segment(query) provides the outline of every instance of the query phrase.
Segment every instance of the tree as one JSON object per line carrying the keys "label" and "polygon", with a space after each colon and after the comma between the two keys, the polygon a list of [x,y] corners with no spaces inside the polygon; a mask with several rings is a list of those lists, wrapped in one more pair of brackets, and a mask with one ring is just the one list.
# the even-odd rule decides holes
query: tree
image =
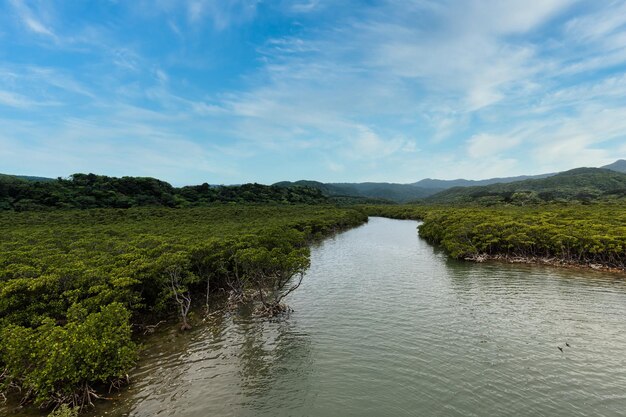
{"label": "tree", "polygon": [[[257,245],[237,251],[235,255],[236,261],[244,273],[246,280],[257,289],[258,296],[263,306],[262,312],[270,316],[276,315],[286,311],[288,307],[280,303],[285,297],[299,287],[302,281],[305,271],[310,264],[308,247],[302,247],[303,241],[303,233],[293,230],[287,231],[277,231],[264,235],[262,241]],[[296,277],[295,281],[291,280]]]}

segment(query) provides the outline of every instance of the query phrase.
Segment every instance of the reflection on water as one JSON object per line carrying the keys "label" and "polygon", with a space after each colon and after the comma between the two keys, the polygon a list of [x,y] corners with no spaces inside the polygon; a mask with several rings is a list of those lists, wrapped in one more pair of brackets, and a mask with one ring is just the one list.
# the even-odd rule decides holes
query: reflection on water
{"label": "reflection on water", "polygon": [[[142,364],[133,377],[133,385],[128,392],[122,393],[121,398],[98,409],[98,414],[150,416],[155,415],[240,415],[233,405],[254,414],[266,411],[269,416],[277,405],[284,409],[302,406],[302,401],[298,401],[298,391],[305,385],[310,366],[309,341],[307,335],[298,332],[288,320],[265,321],[253,318],[247,308],[238,313],[212,317],[203,325],[191,332],[181,334],[174,327],[155,335],[148,341]],[[288,382],[293,380],[300,381],[298,390]]]}
{"label": "reflection on water", "polygon": [[626,284],[622,277],[590,271],[564,270],[538,266],[468,263],[451,260],[417,237],[416,222],[371,218],[369,224],[334,237],[312,249],[312,264],[302,285],[287,301],[296,310],[287,320],[267,321],[252,318],[248,311],[217,317],[186,334],[166,328],[148,340],[144,359],[134,375],[132,388],[100,410],[98,414],[142,416],[405,416],[623,416],[626,409]]}

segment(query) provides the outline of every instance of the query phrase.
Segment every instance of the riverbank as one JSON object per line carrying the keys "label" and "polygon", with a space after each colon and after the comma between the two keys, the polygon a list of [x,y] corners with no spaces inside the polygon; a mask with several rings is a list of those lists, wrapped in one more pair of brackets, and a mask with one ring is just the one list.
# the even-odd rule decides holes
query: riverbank
{"label": "riverbank", "polygon": [[154,208],[75,210],[60,210],[48,212],[0,212],[0,228],[2,232],[0,270],[0,391],[19,396],[19,402],[48,408],[62,402],[77,406],[90,405],[108,389],[126,383],[126,375],[137,361],[140,336],[135,331],[146,317],[153,321],[142,323],[144,331],[164,317],[177,314],[184,329],[190,327],[187,317],[193,306],[202,306],[214,293],[226,291],[242,295],[252,288],[267,307],[276,306],[291,277],[303,274],[310,262],[309,246],[311,242],[366,222],[368,217],[358,211],[327,206],[252,205],[220,205],[216,206],[180,209]]}
{"label": "riverbank", "polygon": [[480,263],[491,262],[499,262],[511,264],[528,264],[545,265],[554,267],[575,269],[600,271],[619,274],[626,274],[626,268],[618,268],[600,264],[587,264],[568,262],[562,259],[541,257],[526,257],[518,256],[498,255],[481,254],[469,256],[464,258],[465,261]]}
{"label": "riverbank", "polygon": [[569,204],[526,206],[498,206],[488,207],[474,206],[456,207],[417,205],[379,206],[361,206],[361,210],[369,215],[400,219],[422,220],[418,234],[431,243],[437,245],[453,258],[474,260],[487,259],[509,261],[515,263],[541,263],[555,266],[597,269],[618,272],[626,271],[626,208],[617,202],[589,205]]}

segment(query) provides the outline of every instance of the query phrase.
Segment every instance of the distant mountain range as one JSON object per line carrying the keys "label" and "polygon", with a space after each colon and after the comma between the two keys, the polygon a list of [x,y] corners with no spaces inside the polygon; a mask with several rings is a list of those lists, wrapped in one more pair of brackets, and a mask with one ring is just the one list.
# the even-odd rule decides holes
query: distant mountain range
{"label": "distant mountain range", "polygon": [[[367,182],[363,183],[325,183],[307,180],[277,182],[275,186],[282,187],[305,186],[319,190],[333,201],[341,203],[371,203],[392,202],[403,203],[421,200],[429,202],[473,201],[477,198],[488,199],[488,195],[498,199],[506,199],[511,197],[515,190],[534,193],[545,192],[550,193],[562,186],[570,190],[561,195],[571,197],[577,194],[575,188],[584,193],[589,191],[593,195],[600,195],[609,189],[602,186],[598,189],[593,182],[604,184],[605,179],[619,189],[621,182],[613,176],[611,178],[611,172],[626,173],[626,160],[621,159],[599,168],[582,168],[561,173],[549,173],[537,175],[528,175],[477,180],[457,179],[453,180],[425,179],[409,184]],[[10,176],[24,180],[40,182],[55,181],[51,178],[27,176]],[[579,183],[571,184],[563,179],[575,177]],[[552,181],[543,181],[557,176],[556,184]],[[481,193],[483,197],[475,197]],[[543,194],[544,198],[551,194]]]}
{"label": "distant mountain range", "polygon": [[[431,197],[455,187],[473,187],[515,183],[531,180],[547,179],[560,173],[546,173],[546,174],[496,178],[480,180],[468,180],[464,179],[446,180],[433,179],[427,178],[411,184],[383,183],[368,182],[364,183],[325,183],[304,180],[293,182],[285,181],[274,184],[278,186],[287,187],[295,185],[303,185],[321,190],[323,194],[332,197],[350,197],[359,199],[382,199],[402,203],[425,199],[427,201],[435,201]],[[626,160],[621,159],[611,164],[601,167],[603,169],[626,173]]]}
{"label": "distant mountain range", "polygon": [[411,184],[381,183],[368,182],[364,183],[324,183],[313,181],[302,180],[293,182],[286,181],[273,184],[281,187],[306,186],[319,189],[325,195],[336,199],[340,197],[350,197],[354,199],[363,199],[363,202],[375,202],[364,200],[380,199],[403,203],[420,199],[430,196],[442,190],[438,189],[419,187]]}
{"label": "distant mountain range", "polygon": [[499,183],[507,183],[532,179],[540,179],[549,177],[554,175],[557,173],[547,173],[549,174],[531,175],[524,175],[520,176],[495,178],[480,180],[469,180],[463,179],[447,180],[429,179],[431,178],[424,179],[410,185],[412,185],[424,188],[442,190],[455,187],[484,186]]}
{"label": "distant mountain range", "polygon": [[442,204],[458,204],[473,203],[490,204],[507,203],[518,204],[565,201],[573,201],[586,202],[596,200],[607,200],[626,197],[626,173],[603,168],[578,168],[556,174],[546,178],[525,180],[506,183],[500,183],[482,186],[462,187],[456,187],[448,189],[426,198],[423,202]]}

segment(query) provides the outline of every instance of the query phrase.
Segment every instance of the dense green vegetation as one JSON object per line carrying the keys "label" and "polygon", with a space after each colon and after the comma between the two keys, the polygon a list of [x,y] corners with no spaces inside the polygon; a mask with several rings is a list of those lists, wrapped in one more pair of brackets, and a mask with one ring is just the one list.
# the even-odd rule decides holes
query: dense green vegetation
{"label": "dense green vegetation", "polygon": [[525,208],[514,207],[502,208],[471,208],[442,210],[437,212],[429,213],[420,229],[420,235],[431,242],[441,245],[451,256],[459,258],[474,257],[478,255],[530,258],[554,259],[557,263],[586,264],[595,264],[617,268],[626,268],[626,211],[622,205],[598,205],[594,206],[556,206]]}
{"label": "dense green vegetation", "polygon": [[281,311],[280,300],[285,291],[292,290],[288,281],[308,267],[308,242],[338,230],[360,224],[367,219],[361,212],[325,206],[280,206],[223,205],[182,209],[150,208],[72,210],[13,212],[0,212],[0,340],[0,388],[6,393],[18,396],[23,403],[33,403],[44,406],[59,403],[75,405],[88,404],[111,385],[123,383],[137,356],[137,346],[131,329],[138,331],[164,317],[178,315],[184,326],[189,326],[188,314],[192,305],[209,303],[210,295],[227,291],[233,299],[249,297],[252,290],[268,312]]}
{"label": "dense green vegetation", "polygon": [[427,198],[425,202],[433,204],[462,204],[475,203],[484,205],[507,204],[524,205],[551,202],[587,202],[601,200],[612,200],[626,197],[626,174],[611,170],[595,168],[579,168],[541,179],[534,179],[503,184],[498,184],[476,187],[458,187],[449,189]]}
{"label": "dense green vegetation", "polygon": [[476,206],[458,207],[406,205],[400,206],[364,206],[359,208],[367,214],[394,218],[424,220],[419,229],[420,236],[441,247],[452,257],[476,259],[495,257],[534,259],[552,259],[556,263],[583,265],[597,265],[626,270],[626,207],[620,202],[588,205],[573,204],[561,205],[480,207]]}
{"label": "dense green vegetation", "polygon": [[328,201],[318,189],[304,186],[283,187],[248,184],[237,186],[211,186],[207,184],[177,188],[165,182],[153,178],[133,177],[116,178],[91,174],[75,174],[68,179],[60,179],[49,181],[30,181],[19,177],[0,175],[0,210],[26,211],[30,210],[105,208],[126,208],[143,206],[185,207],[203,205],[219,202],[246,203],[317,204],[324,203]]}

